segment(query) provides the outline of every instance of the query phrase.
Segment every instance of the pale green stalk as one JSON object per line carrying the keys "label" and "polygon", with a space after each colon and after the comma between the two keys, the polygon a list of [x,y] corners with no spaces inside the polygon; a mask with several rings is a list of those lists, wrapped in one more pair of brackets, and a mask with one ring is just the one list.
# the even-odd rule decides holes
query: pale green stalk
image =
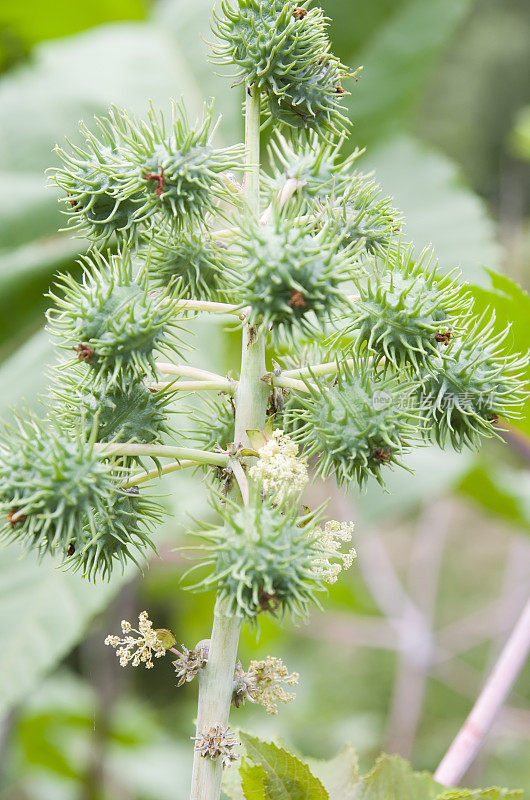
{"label": "pale green stalk", "polygon": [[[339,369],[339,365],[337,361],[333,361],[320,364],[287,370],[283,370],[280,377],[285,378],[296,378],[316,376],[327,375],[333,375],[337,373]],[[341,367],[346,364],[351,367],[355,364],[353,359],[348,359],[346,360],[341,360],[340,365]],[[273,386],[274,382],[277,378],[273,378]]]}
{"label": "pale green stalk", "polygon": [[270,381],[270,385],[277,388],[292,389],[303,392],[309,392],[309,388],[303,381],[293,378],[286,378],[282,376],[275,376],[271,378],[267,377],[267,382]]}
{"label": "pale green stalk", "polygon": [[121,484],[124,489],[133,487],[166,474],[187,468],[197,466],[197,461],[183,460],[181,461],[176,461],[168,464],[135,474]]}
{"label": "pale green stalk", "polygon": [[160,391],[165,389],[169,389],[173,391],[184,391],[188,392],[195,391],[220,391],[230,393],[235,392],[235,386],[234,382],[227,379],[221,378],[217,380],[178,381],[168,382],[150,382],[147,387],[153,391]]}
{"label": "pale green stalk", "polygon": [[176,302],[176,307],[186,310],[190,310],[203,311],[213,313],[239,314],[241,310],[240,306],[225,303],[205,301],[189,299],[183,299]]}
{"label": "pale green stalk", "polygon": [[182,448],[169,445],[118,443],[94,443],[94,449],[105,456],[127,456],[150,457],[161,458],[166,457],[181,460],[191,460],[198,464],[211,464],[217,466],[226,466],[228,459],[228,455],[223,453],[215,453],[192,448]]}
{"label": "pale green stalk", "polygon": [[[236,664],[240,625],[239,618],[227,616],[224,604],[219,599],[216,604],[207,665],[199,674],[199,698],[197,722],[197,735],[207,732],[216,725],[227,727],[232,696],[234,669]],[[236,414],[235,425],[235,441],[249,446],[247,429],[264,429],[269,389],[261,379],[265,372],[265,344],[264,337],[256,326],[245,324],[243,328],[240,378],[235,393]],[[246,96],[245,131],[246,153],[244,190],[247,203],[254,214],[259,214],[260,105],[259,91],[253,87],[252,94]],[[202,757],[195,751],[190,800],[219,800],[221,788],[222,768],[220,761]]]}
{"label": "pale green stalk", "polygon": [[176,364],[169,362],[161,362],[157,361],[156,364],[158,371],[164,374],[169,374],[187,377],[203,381],[208,381],[212,380],[216,381],[220,380],[222,381],[226,379],[219,374],[184,364]]}

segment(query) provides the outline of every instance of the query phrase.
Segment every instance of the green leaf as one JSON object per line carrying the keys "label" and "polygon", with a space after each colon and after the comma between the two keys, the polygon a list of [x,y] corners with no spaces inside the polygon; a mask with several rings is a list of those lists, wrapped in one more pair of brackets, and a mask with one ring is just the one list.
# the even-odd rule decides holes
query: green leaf
{"label": "green leaf", "polygon": [[328,793],[330,800],[357,800],[356,787],[360,779],[357,756],[352,746],[348,744],[332,759],[327,761],[314,759],[308,759],[308,763],[312,773],[321,781]]}
{"label": "green leaf", "polygon": [[362,169],[374,169],[376,179],[386,194],[394,197],[394,205],[405,214],[405,239],[414,243],[418,252],[431,243],[442,270],[458,267],[462,272],[464,279],[479,285],[489,282],[483,267],[498,268],[500,261],[500,249],[496,239],[495,228],[483,202],[468,188],[463,184],[455,164],[445,156],[427,147],[410,137],[400,136],[374,151],[369,152],[367,158],[359,163]]}
{"label": "green leaf", "polygon": [[[492,286],[470,286],[475,302],[475,310],[478,315],[491,308],[495,311],[497,329],[503,330],[510,325],[512,326],[510,338],[508,342],[515,352],[527,352],[530,340],[530,295],[511,279],[492,270],[487,270]],[[527,372],[530,379],[530,365]]]}
{"label": "green leaf", "polygon": [[492,513],[516,525],[526,531],[530,532],[530,476],[515,470],[507,468],[497,461],[487,460],[481,457],[474,467],[463,477],[458,486],[458,491]]}
{"label": "green leaf", "polygon": [[355,504],[363,526],[377,524],[386,519],[402,519],[417,511],[427,503],[450,492],[475,464],[475,455],[469,451],[460,453],[449,449],[443,451],[433,446],[415,449],[407,458],[407,466],[414,470],[413,476],[404,470],[389,471],[384,475],[388,491],[384,493],[380,486],[374,483],[368,485],[362,494],[355,493]]}
{"label": "green leaf", "polygon": [[[248,758],[257,765],[262,767],[266,777],[263,782],[265,792],[263,796],[267,800],[328,800],[329,796],[322,784],[310,771],[309,766],[285,750],[272,743],[264,742],[257,738],[240,731],[240,738],[246,750]],[[255,800],[259,795],[249,797],[245,796],[246,800]],[[254,775],[254,786],[256,786],[256,776]]]}
{"label": "green leaf", "polygon": [[0,664],[0,715],[17,703],[23,701],[46,672],[52,669],[71,649],[80,640],[93,617],[106,606],[122,585],[132,577],[133,571],[127,571],[124,576],[116,574],[109,583],[91,584],[78,575],[62,572],[50,562],[39,564],[32,553],[24,557],[17,546],[10,545],[0,549],[0,636],[3,654]]}
{"label": "green leaf", "polygon": [[68,0],[54,0],[44,6],[39,0],[25,0],[24,4],[14,3],[3,4],[0,13],[0,28],[6,29],[21,39],[25,44],[30,45],[42,40],[50,38],[54,39],[113,20],[128,19],[140,19],[145,16],[146,4],[143,0],[91,0],[90,4],[80,3],[73,3]]}
{"label": "green leaf", "polygon": [[243,759],[240,766],[241,786],[245,800],[268,800],[268,794],[265,786],[267,779],[267,774],[261,765],[252,765]]}
{"label": "green leaf", "polygon": [[[470,286],[475,302],[475,313],[481,314],[489,309],[494,311],[496,319],[496,330],[501,331],[511,326],[510,334],[506,341],[507,346],[514,352],[524,353],[528,351],[530,339],[530,295],[507,276],[488,270],[491,286]],[[530,435],[530,401],[526,401],[522,418],[510,421],[510,425]],[[527,369],[527,377],[530,381],[530,364]]]}
{"label": "green leaf", "polygon": [[414,772],[410,764],[398,756],[381,755],[370,773],[361,780],[355,800],[434,800],[439,796],[440,785],[427,773]]}
{"label": "green leaf", "polygon": [[[348,58],[348,62],[355,58],[355,65],[362,64],[364,68],[358,83],[353,87],[349,103],[352,118],[355,122],[356,141],[362,145],[374,140],[394,134],[408,122],[411,110],[440,56],[473,4],[473,0],[412,0],[412,2],[394,4],[394,13],[384,18],[383,23],[371,30],[364,46]],[[356,11],[354,3],[351,9],[352,17],[356,19]]]}
{"label": "green leaf", "polygon": [[240,769],[241,782],[232,780],[225,782],[223,778],[223,789],[232,800],[308,800],[325,797],[331,800],[521,800],[521,791],[495,788],[483,789],[445,789],[428,772],[416,772],[408,762],[396,755],[381,755],[372,770],[360,778],[356,753],[350,745],[346,745],[333,759],[327,761],[310,759],[305,763],[277,745],[263,741],[240,731],[240,738],[246,750],[247,759],[243,759]]}

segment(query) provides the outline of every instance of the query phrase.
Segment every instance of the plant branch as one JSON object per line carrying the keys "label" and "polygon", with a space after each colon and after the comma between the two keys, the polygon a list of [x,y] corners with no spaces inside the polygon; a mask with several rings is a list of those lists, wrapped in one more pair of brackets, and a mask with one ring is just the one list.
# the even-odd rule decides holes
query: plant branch
{"label": "plant branch", "polygon": [[181,459],[190,460],[198,464],[210,464],[218,466],[226,466],[228,459],[228,455],[223,453],[214,453],[197,449],[176,447],[168,445],[120,443],[96,443],[93,448],[103,456],[139,456],[160,458],[166,457],[181,460]]}
{"label": "plant branch", "polygon": [[160,362],[156,361],[156,366],[159,371],[164,374],[170,374],[179,376],[188,377],[203,381],[225,381],[224,377],[216,373],[183,364],[176,364],[165,362]]}
{"label": "plant branch", "polygon": [[240,315],[244,310],[238,305],[216,302],[188,299],[184,299],[177,301],[176,306],[181,309],[201,311],[206,312],[224,314],[222,313]]}
{"label": "plant branch", "polygon": [[197,461],[184,460],[172,462],[161,467],[138,473],[132,476],[122,484],[122,488],[127,489],[163,475],[190,467],[197,466]]}
{"label": "plant branch", "polygon": [[[278,388],[291,389],[308,393],[310,390],[308,386],[305,382],[292,378],[282,376],[276,376],[272,373],[268,373],[261,379],[263,383]],[[316,390],[319,387],[313,386]]]}
{"label": "plant branch", "polygon": [[440,764],[434,776],[437,781],[444,785],[453,786],[458,784],[475,758],[493,722],[508,696],[527,658],[530,648],[530,600],[528,600],[502,652],[473,708]]}
{"label": "plant branch", "polygon": [[158,382],[153,382],[148,384],[148,388],[152,391],[160,391],[166,389],[170,389],[176,391],[184,391],[188,392],[195,391],[218,391],[230,393],[234,393],[236,386],[236,382],[222,377],[217,380],[210,380]]}
{"label": "plant branch", "polygon": [[248,506],[249,500],[249,485],[247,477],[243,468],[239,460],[233,459],[229,462],[239,487],[243,504]]}
{"label": "plant branch", "polygon": [[281,378],[296,378],[316,376],[331,375],[336,374],[338,370],[338,364],[346,364],[350,367],[354,365],[353,359],[348,359],[340,362],[334,361],[305,367],[295,368],[288,370],[282,370]]}

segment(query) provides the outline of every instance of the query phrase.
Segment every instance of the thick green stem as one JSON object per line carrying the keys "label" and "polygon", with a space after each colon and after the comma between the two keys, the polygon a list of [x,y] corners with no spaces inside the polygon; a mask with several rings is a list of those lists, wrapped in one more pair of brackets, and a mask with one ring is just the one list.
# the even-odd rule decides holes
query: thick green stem
{"label": "thick green stem", "polygon": [[[200,676],[199,703],[197,721],[197,735],[207,732],[216,725],[227,726],[233,689],[233,678],[236,661],[240,627],[240,619],[227,616],[222,602],[218,600],[216,604],[213,629],[210,643],[208,661]],[[245,324],[243,330],[240,378],[235,393],[236,416],[235,421],[235,441],[247,446],[249,442],[246,431],[250,429],[263,429],[265,425],[267,402],[270,389],[261,379],[265,372],[265,338],[258,327]],[[247,94],[245,115],[246,167],[244,187],[246,200],[253,213],[259,215],[260,100],[259,91],[252,86],[252,94]],[[219,761],[201,757],[195,750],[191,794],[191,800],[219,800],[221,789],[222,767]]]}
{"label": "thick green stem", "polygon": [[[226,615],[222,604],[219,600],[216,604],[207,665],[199,674],[199,692],[197,722],[197,735],[207,732],[216,725],[227,727],[233,690],[233,680],[240,630],[240,620]],[[221,762],[202,757],[195,750],[192,778],[191,800],[218,800],[221,791],[222,769]]]}

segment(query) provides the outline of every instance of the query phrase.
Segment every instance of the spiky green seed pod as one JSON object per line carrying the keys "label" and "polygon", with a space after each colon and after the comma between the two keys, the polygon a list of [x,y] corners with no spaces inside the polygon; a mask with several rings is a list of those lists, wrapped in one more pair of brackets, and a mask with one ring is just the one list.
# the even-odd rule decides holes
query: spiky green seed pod
{"label": "spiky green seed pod", "polygon": [[67,140],[68,148],[55,147],[64,167],[48,170],[52,173],[51,182],[66,194],[62,199],[65,204],[69,227],[76,229],[82,235],[97,239],[107,239],[114,234],[120,234],[128,238],[135,238],[137,231],[137,216],[142,204],[141,193],[124,198],[118,196],[125,176],[127,164],[126,156],[122,152],[124,128],[119,119],[115,119],[116,125],[111,125],[108,119],[95,117],[96,133],[91,132],[82,122],[79,127],[85,143],[82,147]]}
{"label": "spiky green seed pod", "polygon": [[306,141],[296,139],[295,144],[287,141],[281,134],[277,133],[270,143],[268,148],[272,171],[271,176],[263,174],[263,182],[269,193],[277,194],[281,192],[287,181],[296,181],[296,195],[320,200],[330,196],[342,196],[352,181],[351,170],[361,151],[357,149],[347,158],[341,159],[340,152],[343,142],[343,136],[334,141],[320,140],[316,134],[311,134]]}
{"label": "spiky green seed pod", "polygon": [[129,442],[146,444],[160,441],[163,435],[169,433],[170,429],[167,422],[168,406],[175,399],[172,390],[150,391],[143,382],[129,377],[122,383],[94,385],[89,369],[78,366],[64,365],[54,371],[52,377],[54,384],[51,394],[52,398],[53,415],[69,428],[76,429],[83,422],[88,429],[97,424],[97,437],[99,442]]}
{"label": "spiky green seed pod", "polygon": [[321,130],[341,130],[348,123],[342,112],[341,97],[345,92],[341,83],[348,73],[345,67],[331,54],[327,30],[327,21],[320,8],[308,9],[309,0],[303,0],[298,4],[293,0],[238,0],[236,7],[224,1],[222,5],[223,16],[214,16],[214,31],[220,43],[213,51],[217,60],[224,64],[234,64],[238,69],[238,78],[249,86],[254,85],[263,90],[266,104],[273,115],[290,126]]}
{"label": "spiky green seed pod", "polygon": [[344,301],[340,285],[351,273],[352,264],[347,251],[338,251],[337,240],[331,228],[326,227],[315,236],[311,235],[311,228],[307,225],[295,224],[287,217],[276,212],[271,223],[265,226],[251,220],[242,227],[240,245],[243,252],[244,273],[239,291],[243,306],[251,306],[249,321],[253,324],[262,320],[266,326],[272,325],[275,332],[292,336],[297,333],[314,333]]}
{"label": "spiky green seed pod", "polygon": [[299,517],[296,505],[291,502],[278,507],[262,501],[260,493],[254,489],[248,506],[241,507],[229,500],[221,506],[222,526],[211,526],[199,536],[206,542],[200,549],[209,554],[203,564],[211,567],[211,573],[201,581],[190,588],[196,591],[217,590],[219,596],[227,602],[228,614],[252,621],[262,612],[284,615],[287,611],[295,619],[307,614],[309,607],[316,602],[316,592],[323,589],[322,579],[316,574],[315,561],[324,554],[316,542],[321,510]]}
{"label": "spiky green seed pod", "polygon": [[237,0],[236,5],[226,2],[222,2],[222,16],[214,15],[214,32],[219,40],[219,45],[214,48],[214,57],[224,64],[234,64],[239,68],[238,77],[245,80],[250,85],[255,84],[261,88],[280,94],[282,90],[281,82],[291,77],[300,77],[306,67],[313,64],[330,51],[330,45],[326,31],[326,21],[321,8],[308,9],[309,0],[302,0],[299,6],[292,0]]}
{"label": "spiky green seed pod", "polygon": [[361,174],[355,174],[337,186],[335,194],[321,211],[322,218],[327,221],[335,221],[344,246],[360,245],[370,255],[378,254],[385,256],[391,245],[399,236],[402,226],[402,215],[393,207],[391,198],[382,196],[380,187],[368,176]]}
{"label": "spiky green seed pod", "polygon": [[373,272],[366,281],[358,281],[359,299],[353,302],[347,325],[340,335],[355,335],[355,345],[358,350],[366,349],[373,357],[376,364],[382,361],[397,368],[410,365],[417,371],[439,352],[453,336],[460,323],[459,318],[466,314],[471,304],[471,300],[464,287],[449,275],[440,275],[432,265],[432,254],[427,249],[416,259],[412,248],[389,253],[381,265],[376,264]]}
{"label": "spiky green seed pod", "polygon": [[[174,102],[171,123],[167,123],[163,116],[150,109],[146,120],[137,120],[126,117],[129,130],[127,140],[127,153],[128,163],[119,194],[120,198],[129,199],[142,195],[142,205],[137,213],[137,221],[154,222],[160,212],[178,229],[203,226],[207,215],[218,210],[219,201],[234,202],[233,182],[227,176],[231,171],[241,169],[241,160],[244,150],[242,145],[216,149],[212,142],[217,124],[213,124],[213,104],[205,106],[202,119],[191,125],[183,104]],[[116,111],[114,116],[125,114]]]}
{"label": "spiky green seed pod", "polygon": [[157,234],[150,240],[148,253],[150,276],[157,285],[170,286],[179,282],[179,291],[182,297],[194,299],[212,299],[225,297],[230,284],[237,276],[232,257],[226,247],[208,236],[183,232],[174,236]]}
{"label": "spiky green seed pod", "polygon": [[50,293],[57,306],[48,312],[49,329],[65,349],[74,349],[79,360],[88,363],[98,379],[108,383],[120,382],[123,387],[130,378],[141,379],[146,373],[155,372],[154,350],[170,350],[178,352],[174,334],[179,329],[175,322],[177,312],[176,301],[168,292],[150,293],[146,267],[135,276],[130,254],[124,249],[116,255],[106,257],[95,251],[81,261],[84,270],[81,284],[70,275],[63,275],[58,284],[63,291],[63,297]]}
{"label": "spiky green seed pod", "polygon": [[339,483],[354,481],[362,488],[370,476],[374,476],[380,484],[384,485],[382,472],[386,467],[396,465],[407,469],[401,459],[410,448],[410,444],[417,436],[419,413],[410,408],[412,395],[418,384],[399,377],[386,375],[372,369],[368,360],[355,358],[353,369],[344,363],[339,366],[336,384],[329,388],[321,378],[307,379],[309,396],[297,396],[300,407],[287,414],[292,420],[293,438],[303,446],[305,457],[317,456],[317,473],[326,477],[334,472]]}
{"label": "spiky green seed pod", "polygon": [[442,448],[448,444],[459,451],[464,447],[478,448],[482,437],[498,436],[495,426],[498,416],[508,417],[519,417],[521,405],[528,395],[526,370],[529,362],[529,356],[509,355],[504,346],[510,328],[495,334],[495,319],[493,315],[488,322],[484,322],[484,317],[477,321],[462,339],[453,341],[447,349],[431,362],[429,371],[424,372],[419,401],[426,433]]}
{"label": "spiky green seed pod", "polygon": [[81,572],[85,578],[94,581],[98,578],[109,579],[115,566],[119,566],[122,571],[130,560],[141,568],[141,557],[147,549],[156,550],[149,534],[154,524],[162,519],[161,507],[132,490],[121,490],[114,493],[104,514],[96,512],[91,523],[86,523],[82,532],[82,541],[69,548],[70,554],[64,564],[65,568]]}
{"label": "spiky green seed pod", "polygon": [[94,434],[87,440],[81,427],[75,436],[68,432],[64,433],[55,425],[29,416],[25,419],[16,419],[16,427],[6,426],[1,433],[0,446],[0,514],[3,537],[21,542],[26,548],[35,550],[40,556],[59,553],[65,557],[70,549],[81,550],[85,542],[84,527],[86,522],[93,528],[95,516],[99,514],[104,519],[117,487],[118,477],[114,468],[109,462],[105,462],[94,452],[93,443]]}
{"label": "spiky green seed pod", "polygon": [[343,95],[347,94],[341,83],[347,74],[336,59],[326,56],[322,61],[307,68],[300,79],[285,81],[281,95],[270,94],[268,99],[271,114],[276,120],[293,128],[337,135],[341,135],[350,123],[344,113],[346,109],[342,102]]}

